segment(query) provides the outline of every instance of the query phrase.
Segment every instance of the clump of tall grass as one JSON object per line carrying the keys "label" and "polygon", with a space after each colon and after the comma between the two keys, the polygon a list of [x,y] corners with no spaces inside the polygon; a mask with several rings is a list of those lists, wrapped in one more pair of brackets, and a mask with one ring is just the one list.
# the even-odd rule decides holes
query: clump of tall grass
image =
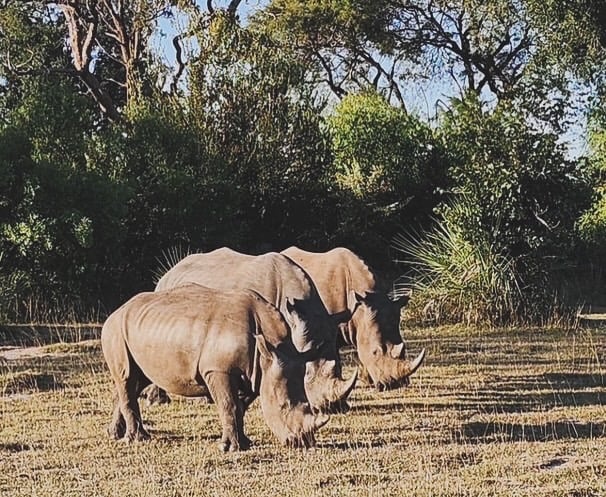
{"label": "clump of tall grass", "polygon": [[154,284],[157,284],[164,274],[167,272],[185,257],[195,252],[189,247],[185,248],[181,246],[174,246],[162,251],[161,256],[156,258],[158,266],[153,272],[153,278]]}
{"label": "clump of tall grass", "polygon": [[420,235],[400,234],[394,238],[393,248],[404,256],[401,261],[411,269],[404,279],[404,284],[413,290],[411,301],[406,309],[407,317],[414,321],[445,324],[449,323],[482,324],[493,325],[516,321],[522,298],[521,287],[513,259],[501,253],[486,239],[469,241],[461,229],[446,220],[440,220],[428,231]]}

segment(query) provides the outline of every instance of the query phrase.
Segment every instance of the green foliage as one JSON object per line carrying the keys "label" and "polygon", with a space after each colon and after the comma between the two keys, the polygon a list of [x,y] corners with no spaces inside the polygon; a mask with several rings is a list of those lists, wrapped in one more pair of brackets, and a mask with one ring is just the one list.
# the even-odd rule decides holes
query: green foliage
{"label": "green foliage", "polygon": [[191,65],[188,103],[190,120],[208,153],[222,161],[214,173],[222,178],[226,202],[232,207],[236,222],[228,221],[232,230],[241,229],[240,234],[234,231],[230,241],[238,246],[256,249],[258,245],[286,245],[306,230],[310,239],[313,233],[325,234],[321,215],[325,201],[323,182],[330,155],[327,137],[321,128],[320,103],[315,100],[303,66],[293,58],[289,51],[277,47],[261,33],[244,29],[223,16],[219,15],[213,19],[210,29],[197,33],[201,53]]}
{"label": "green foliage", "polygon": [[313,42],[321,46],[328,46],[337,43],[350,49],[359,43],[359,38],[362,37],[387,51],[390,46],[391,39],[388,35],[390,6],[388,1],[383,0],[375,1],[371,4],[362,0],[314,0],[310,1],[300,0],[272,0],[266,10],[258,15],[257,22],[263,22],[276,35],[283,39],[296,40],[298,46]]}
{"label": "green foliage", "polygon": [[421,235],[420,239],[399,244],[401,249],[409,255],[414,285],[419,291],[416,300],[417,311],[430,312],[436,320],[496,323],[539,320],[548,317],[560,303],[558,279],[562,269],[573,260],[578,245],[573,224],[587,199],[587,184],[578,163],[567,159],[555,135],[534,131],[520,113],[502,104],[492,111],[485,110],[474,95],[455,103],[452,111],[445,115],[440,131],[449,159],[450,200],[440,205],[437,210],[440,220],[434,230]]}
{"label": "green foliage", "polygon": [[392,106],[380,95],[373,91],[361,94],[348,96],[341,101],[334,114],[328,119],[333,141],[335,179],[338,185],[358,198],[380,199],[385,203],[404,200],[415,195],[426,188],[431,178],[433,139],[432,132],[428,126],[403,110]]}
{"label": "green foliage", "polygon": [[233,206],[223,195],[225,185],[213,167],[221,165],[208,156],[199,137],[180,115],[180,111],[158,97],[154,104],[156,108],[139,106],[137,113],[127,125],[111,127],[92,142],[88,154],[89,169],[102,171],[110,165],[106,172],[125,193],[121,206],[123,211],[117,216],[121,227],[114,233],[111,268],[114,272],[112,281],[116,286],[119,295],[128,295],[134,292],[152,288],[153,273],[160,253],[178,245],[199,248],[218,243],[223,235],[223,228]]}
{"label": "green foliage", "polygon": [[393,107],[380,95],[372,91],[350,96],[343,99],[328,120],[328,126],[331,134],[334,157],[332,168],[332,178],[337,188],[341,219],[340,236],[359,246],[361,241],[366,240],[370,247],[361,246],[363,250],[368,249],[374,244],[377,253],[385,248],[376,242],[377,234],[385,234],[423,222],[437,202],[435,194],[437,187],[442,185],[445,164],[440,159],[441,152],[432,130],[418,119],[399,108]]}
{"label": "green foliage", "polygon": [[449,153],[451,166],[449,172],[452,194],[465,194],[466,202],[473,208],[463,211],[453,211],[447,204],[440,209],[441,213],[463,229],[468,239],[472,242],[487,235],[499,252],[506,253],[515,258],[526,256],[537,258],[546,257],[560,257],[569,254],[574,243],[574,222],[587,197],[586,182],[578,163],[566,158],[564,150],[556,135],[534,131],[523,117],[508,105],[500,105],[493,112],[484,111],[478,99],[473,96],[454,105],[454,110],[445,115],[441,131],[445,146]]}
{"label": "green foliage", "polygon": [[596,106],[591,119],[590,139],[591,149],[591,155],[588,163],[588,167],[592,182],[593,194],[592,203],[579,219],[578,228],[580,235],[594,250],[604,246],[606,239],[606,136],[604,110]]}
{"label": "green foliage", "polygon": [[[132,41],[141,43],[129,57],[116,43],[115,26],[100,25],[91,72],[74,74],[64,16],[43,2],[4,2],[0,15],[0,313],[7,319],[31,319],[32,301],[62,311],[101,304],[110,310],[137,291],[150,289],[162,254],[206,250],[226,245],[251,253],[297,244],[317,251],[345,244],[380,267],[394,232],[426,227],[436,211],[442,224],[409,253],[416,254],[419,282],[442,314],[470,322],[497,322],[522,312],[539,316],[552,293],[550,276],[556,264],[571,262],[578,253],[577,233],[597,247],[604,239],[606,215],[601,128],[596,127],[591,168],[592,207],[582,162],[567,158],[559,134],[566,128],[571,98],[578,93],[571,75],[596,82],[602,68],[595,21],[571,7],[586,0],[561,3],[533,1],[395,2],[273,0],[246,28],[220,7],[207,15],[193,3],[153,1],[126,6],[123,19]],[[409,70],[423,72],[430,65],[428,74],[448,72],[475,96],[455,101],[436,129],[405,111]],[[150,45],[155,18],[179,12],[180,44],[187,69],[181,84],[159,89],[157,82],[170,74]],[[107,5],[81,2],[77,21],[93,20]],[[328,118],[324,82],[342,99]],[[109,122],[102,109],[104,98],[115,106],[118,117]],[[498,98],[489,112],[481,101],[489,93]],[[562,44],[562,54],[549,48]]]}

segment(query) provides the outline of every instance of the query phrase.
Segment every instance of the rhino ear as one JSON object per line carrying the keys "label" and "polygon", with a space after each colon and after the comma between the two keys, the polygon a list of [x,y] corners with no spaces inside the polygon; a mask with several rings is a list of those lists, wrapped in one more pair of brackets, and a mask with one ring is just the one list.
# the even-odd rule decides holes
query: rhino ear
{"label": "rhino ear", "polygon": [[300,312],[300,306],[298,305],[299,301],[296,298],[288,297],[286,299],[286,309],[289,313],[296,312]]}
{"label": "rhino ear", "polygon": [[347,299],[347,306],[352,316],[358,306],[359,306],[365,302],[365,297],[354,291],[349,291]]}
{"label": "rhino ear", "polygon": [[401,308],[407,305],[410,299],[410,295],[402,295],[392,300],[392,302]]}

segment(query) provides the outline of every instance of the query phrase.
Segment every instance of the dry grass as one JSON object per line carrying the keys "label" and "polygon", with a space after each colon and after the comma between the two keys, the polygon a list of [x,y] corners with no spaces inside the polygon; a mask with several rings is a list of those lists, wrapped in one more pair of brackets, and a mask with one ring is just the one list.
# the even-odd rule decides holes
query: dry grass
{"label": "dry grass", "polygon": [[[330,495],[483,496],[606,496],[606,329],[567,331],[549,329],[485,331],[452,327],[406,331],[410,349],[429,348],[426,363],[406,390],[379,393],[366,387],[357,387],[351,400],[352,411],[334,417],[318,434],[318,448],[308,451],[280,448],[263,421],[256,401],[245,419],[247,433],[256,443],[250,451],[234,454],[221,454],[217,446],[220,430],[215,407],[198,401],[177,399],[167,406],[143,407],[143,416],[153,438],[151,442],[130,445],[109,440],[105,434],[111,407],[111,387],[97,340],[50,345],[38,344],[43,355],[23,355],[9,360],[0,358],[0,386],[7,385],[0,400],[0,496],[209,496]],[[349,355],[345,373],[351,372],[352,363]]]}

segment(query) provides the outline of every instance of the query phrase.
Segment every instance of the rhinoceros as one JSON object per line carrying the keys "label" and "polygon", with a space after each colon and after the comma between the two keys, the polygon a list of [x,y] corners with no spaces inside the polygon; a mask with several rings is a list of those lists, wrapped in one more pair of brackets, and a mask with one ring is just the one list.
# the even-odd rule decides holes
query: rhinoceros
{"label": "rhinoceros", "polygon": [[342,338],[344,342],[355,346],[360,362],[367,372],[371,382],[380,390],[396,388],[409,383],[408,377],[418,369],[426,355],[424,348],[412,362],[405,359],[406,350],[399,329],[401,307],[409,301],[407,296],[391,299],[386,292],[380,290],[377,276],[362,259],[349,249],[342,247],[319,253],[311,252],[292,246],[281,252],[302,267],[312,278],[328,312],[337,313],[349,310],[352,318],[340,328]]}
{"label": "rhinoceros", "polygon": [[152,381],[169,392],[184,396],[210,395],[216,404],[222,425],[221,449],[233,451],[248,448],[251,442],[244,433],[243,422],[244,413],[252,400],[259,394],[263,416],[271,431],[284,445],[309,447],[315,443],[314,432],[328,421],[328,414],[314,414],[305,398],[303,379],[305,364],[290,341],[288,325],[274,306],[253,291],[219,291],[192,283],[175,289],[138,294],[109,316],[102,327],[101,340],[103,353],[115,384],[115,406],[108,432],[114,439],[145,440],[151,437],[143,426],[137,398],[143,388]]}
{"label": "rhinoceros", "polygon": [[156,290],[172,288],[188,283],[196,283],[221,290],[240,289],[253,289],[278,308],[289,324],[294,345],[300,353],[306,353],[310,359],[306,366],[305,389],[308,399],[314,410],[324,412],[346,411],[348,407],[346,399],[354,387],[357,377],[357,369],[348,380],[341,379],[341,365],[336,343],[339,323],[346,322],[350,316],[348,310],[331,316],[327,311],[309,275],[289,258],[281,254],[272,252],[256,256],[241,253],[225,247],[209,252],[188,255],[165,273],[157,283]]}

